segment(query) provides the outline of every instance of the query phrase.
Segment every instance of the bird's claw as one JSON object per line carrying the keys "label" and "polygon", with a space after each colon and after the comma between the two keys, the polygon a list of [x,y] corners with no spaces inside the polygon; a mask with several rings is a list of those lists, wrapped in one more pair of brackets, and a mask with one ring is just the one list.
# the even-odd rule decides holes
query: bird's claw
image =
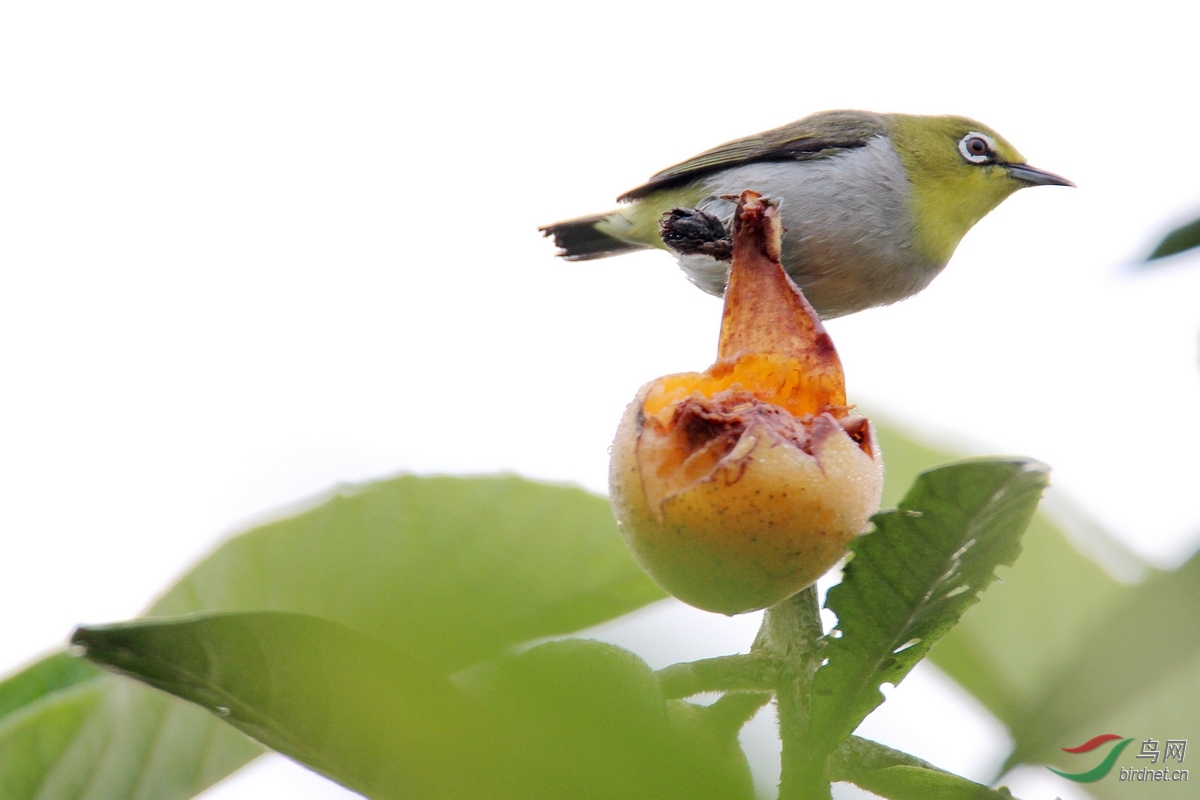
{"label": "bird's claw", "polygon": [[727,262],[732,260],[732,236],[718,217],[694,208],[675,208],[663,216],[660,223],[662,240],[670,249],[681,255],[705,255],[717,260]]}

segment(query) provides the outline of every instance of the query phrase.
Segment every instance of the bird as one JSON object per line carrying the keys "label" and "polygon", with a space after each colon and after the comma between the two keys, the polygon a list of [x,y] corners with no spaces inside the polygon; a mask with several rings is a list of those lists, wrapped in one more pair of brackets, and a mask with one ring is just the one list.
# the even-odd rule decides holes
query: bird
{"label": "bird", "polygon": [[748,188],[777,203],[784,228],[782,264],[823,320],[901,301],[923,290],[940,273],[969,229],[1014,192],[1025,187],[1047,185],[1075,186],[1070,180],[1032,166],[1006,139],[984,124],[965,117],[836,110],[817,113],[766,132],[728,142],[664,170],[618,198],[618,210],[564,221],[540,228],[544,236],[553,237],[561,258],[581,262],[654,247],[674,253],[690,281],[705,292],[721,297],[728,280],[729,234],[738,195]]}

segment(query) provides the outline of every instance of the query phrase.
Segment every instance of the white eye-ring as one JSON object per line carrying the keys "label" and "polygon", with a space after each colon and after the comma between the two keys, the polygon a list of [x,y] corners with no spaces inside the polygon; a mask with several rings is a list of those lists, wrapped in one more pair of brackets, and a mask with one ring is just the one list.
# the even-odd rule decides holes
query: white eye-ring
{"label": "white eye-ring", "polygon": [[965,160],[973,164],[984,164],[995,160],[995,143],[991,137],[983,133],[971,131],[965,135],[958,144],[958,149]]}

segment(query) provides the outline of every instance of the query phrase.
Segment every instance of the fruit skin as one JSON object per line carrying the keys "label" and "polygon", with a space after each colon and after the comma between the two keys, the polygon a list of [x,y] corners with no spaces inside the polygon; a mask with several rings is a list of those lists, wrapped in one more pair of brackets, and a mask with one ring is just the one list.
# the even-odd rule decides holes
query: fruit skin
{"label": "fruit skin", "polygon": [[864,531],[882,496],[882,460],[868,419],[849,415],[841,360],[815,311],[784,271],[781,259],[782,230],[778,206],[750,190],[741,193],[733,221],[732,262],[715,362],[706,372],[668,375],[646,384],[625,411],[615,438],[610,463],[610,499],[623,536],[638,562],[664,589],[697,608],[731,615],[771,606],[809,586],[843,556],[847,542]]}
{"label": "fruit skin", "polygon": [[868,420],[859,416],[838,420],[828,412],[797,421],[809,430],[808,453],[765,419],[751,419],[727,453],[709,470],[677,491],[666,487],[672,476],[656,468],[663,461],[653,457],[667,435],[658,415],[647,417],[642,406],[658,380],[644,386],[626,410],[616,433],[610,465],[610,497],[623,537],[641,566],[667,591],[697,608],[732,615],[768,607],[809,586],[841,559],[850,540],[865,531],[871,515],[878,509],[882,490],[882,460]]}

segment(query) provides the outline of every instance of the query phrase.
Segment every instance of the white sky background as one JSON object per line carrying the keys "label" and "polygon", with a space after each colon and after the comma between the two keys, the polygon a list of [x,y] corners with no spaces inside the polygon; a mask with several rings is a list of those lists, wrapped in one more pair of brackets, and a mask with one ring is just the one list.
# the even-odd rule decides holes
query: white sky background
{"label": "white sky background", "polygon": [[[854,399],[912,427],[1051,463],[1059,485],[1150,562],[1172,567],[1198,547],[1200,255],[1137,274],[1130,268],[1168,228],[1200,213],[1195,37],[1200,12],[1194,3],[1139,3],[1106,15],[1096,4],[564,3],[272,3],[242,2],[5,4],[0,10],[0,306],[0,673],[60,644],[77,623],[128,619],[222,537],[278,507],[344,482],[404,471],[462,473],[502,470],[605,489],[606,450],[622,409],[642,383],[662,374],[706,367],[714,357],[720,302],[695,290],[661,252],[582,264],[560,263],[536,226],[613,207],[613,199],[654,172],[718,143],[832,107],[969,115],[996,127],[1036,165],[1073,178],[1080,187],[1023,190],[969,233],[946,272],[918,299],[831,323]],[[922,667],[910,696],[946,709],[927,733],[869,720],[880,738],[983,780],[1004,757],[1003,731]],[[346,794],[280,760],[226,783],[205,797],[332,797]],[[747,647],[754,624],[670,609],[675,629],[707,642],[677,642],[686,657]],[[1071,792],[1026,774],[1026,800]]]}

